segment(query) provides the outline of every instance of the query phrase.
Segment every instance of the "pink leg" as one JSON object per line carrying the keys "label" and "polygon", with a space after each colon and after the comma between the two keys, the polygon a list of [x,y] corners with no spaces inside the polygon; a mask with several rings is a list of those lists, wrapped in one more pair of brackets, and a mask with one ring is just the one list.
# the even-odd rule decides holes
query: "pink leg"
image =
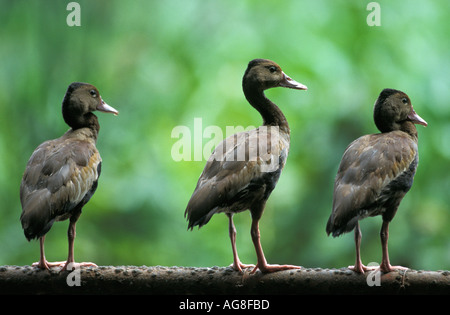
{"label": "pink leg", "polygon": [[239,259],[236,247],[236,230],[233,221],[233,214],[227,213],[227,215],[229,219],[229,234],[231,242],[233,254],[233,264],[231,265],[233,269],[242,273],[244,268],[254,267],[254,265],[250,265],[242,264]]}
{"label": "pink leg", "polygon": [[40,257],[39,262],[33,263],[32,266],[36,266],[41,269],[45,269],[48,270],[53,267],[62,267],[61,271],[67,270],[68,266],[69,267],[75,268],[83,266],[92,266],[97,267],[97,265],[93,263],[89,262],[77,263],[74,262],[74,241],[76,233],[76,222],[79,217],[81,212],[71,217],[69,225],[68,233],[69,247],[69,251],[67,261],[53,262],[48,262],[45,257],[45,252],[44,248],[45,236],[40,237]]}
{"label": "pink leg", "polygon": [[45,248],[44,250],[45,235],[39,239],[40,243],[40,257],[39,261],[32,264],[32,265],[41,269],[48,270],[53,267],[58,267],[63,266],[65,262],[64,261],[58,262],[48,262],[45,257]]}
{"label": "pink leg", "polygon": [[358,273],[364,274],[365,271],[374,269],[374,268],[363,265],[361,259],[360,252],[361,238],[362,236],[359,224],[358,222],[357,224],[354,231],[355,231],[354,236],[356,251],[356,261],[354,266],[349,266],[348,268]]}
{"label": "pink leg", "polygon": [[292,265],[268,265],[260,242],[259,219],[252,219],[251,234],[253,243],[256,251],[257,259],[257,264],[251,273],[253,273],[259,268],[262,273],[267,273],[285,270],[296,269],[301,269],[301,267]]}
{"label": "pink leg", "polygon": [[380,267],[380,271],[387,273],[392,271],[395,270],[407,270],[408,268],[400,266],[391,266],[389,259],[388,247],[389,227],[389,222],[387,221],[383,221],[382,227],[380,233],[381,242],[382,246],[382,261]]}
{"label": "pink leg", "polygon": [[83,266],[90,266],[97,267],[97,265],[93,263],[89,262],[75,263],[74,258],[74,242],[76,234],[76,222],[81,212],[79,214],[72,217],[71,217],[68,230],[68,237],[69,245],[68,258],[61,271],[65,271],[68,267],[77,268]]}

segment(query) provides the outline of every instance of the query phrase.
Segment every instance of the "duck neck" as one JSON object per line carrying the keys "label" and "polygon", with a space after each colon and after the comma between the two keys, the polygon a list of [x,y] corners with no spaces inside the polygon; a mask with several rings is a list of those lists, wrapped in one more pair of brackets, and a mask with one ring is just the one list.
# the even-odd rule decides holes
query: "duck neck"
{"label": "duck neck", "polygon": [[416,127],[414,123],[408,120],[406,120],[402,122],[400,126],[400,130],[407,133],[408,134],[417,142],[418,138],[418,133]]}
{"label": "duck neck", "polygon": [[65,111],[63,106],[63,118],[68,125],[73,129],[71,130],[76,130],[82,128],[88,128],[92,130],[92,137],[97,140],[98,133],[100,128],[97,116],[90,112],[85,114],[76,113],[70,112]]}
{"label": "duck neck", "polygon": [[243,82],[243,86],[244,94],[248,102],[259,112],[263,119],[263,126],[278,126],[280,130],[286,133],[286,134],[290,134],[290,129],[286,118],[278,106],[268,99],[265,95],[263,89],[259,88],[252,87],[252,86]]}

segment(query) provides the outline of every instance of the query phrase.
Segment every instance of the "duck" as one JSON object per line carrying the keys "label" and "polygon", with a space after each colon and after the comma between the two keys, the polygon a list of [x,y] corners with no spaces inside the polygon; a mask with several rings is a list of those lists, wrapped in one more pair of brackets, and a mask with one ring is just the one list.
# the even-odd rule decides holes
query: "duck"
{"label": "duck", "polygon": [[[233,256],[232,268],[242,273],[244,269],[253,267],[252,273],[259,269],[263,273],[302,268],[294,265],[268,265],[261,245],[259,225],[267,200],[277,183],[286,161],[288,155],[290,142],[290,130],[288,122],[281,109],[265,96],[264,91],[276,87],[281,87],[299,90],[307,90],[306,86],[292,79],[284,73],[278,64],[268,59],[253,59],[248,64],[242,80],[242,86],[245,97],[249,104],[261,114],[263,125],[253,130],[238,133],[230,136],[218,144],[208,159],[186,208],[184,215],[188,222],[188,230],[196,226],[201,227],[209,222],[212,216],[217,213],[225,213],[228,218],[228,227]],[[257,265],[247,265],[242,263],[239,258],[236,247],[236,230],[233,220],[233,215],[246,210],[250,211],[252,221],[250,231],[257,258]]]}
{"label": "duck", "polygon": [[[96,191],[101,170],[102,159],[96,147],[96,143],[100,127],[97,116],[92,112],[97,111],[118,115],[118,111],[103,101],[97,88],[90,84],[79,82],[73,82],[68,87],[62,102],[62,115],[65,123],[71,128],[60,137],[56,139],[45,141],[36,148],[29,159],[23,175],[20,187],[20,198],[22,209],[20,219],[26,240],[39,239],[40,245],[40,258],[38,262],[31,265],[46,270],[55,267],[62,267],[61,271],[83,266],[97,266],[90,262],[76,264],[74,260],[74,241],[76,233],[76,223],[80,216],[83,208]],[[45,257],[44,243],[46,235],[56,221],[63,221],[69,219],[68,238],[69,244],[68,257],[66,261],[56,262],[48,262]]]}
{"label": "duck", "polygon": [[[368,270],[378,269],[384,273],[408,268],[401,266],[391,266],[389,258],[388,247],[389,225],[394,217],[403,198],[412,186],[419,160],[418,147],[418,132],[415,124],[427,126],[427,122],[416,113],[407,94],[399,90],[387,88],[381,91],[374,105],[373,118],[376,126],[380,132],[363,136],[355,140],[348,146],[343,154],[335,179],[333,195],[332,210],[326,225],[326,233],[335,237],[353,231],[356,250],[356,263],[348,268],[361,274]],[[359,221],[365,218],[381,215],[382,219],[380,234],[382,250],[382,257],[381,264],[377,267],[369,267],[362,264],[360,250],[362,236]]]}

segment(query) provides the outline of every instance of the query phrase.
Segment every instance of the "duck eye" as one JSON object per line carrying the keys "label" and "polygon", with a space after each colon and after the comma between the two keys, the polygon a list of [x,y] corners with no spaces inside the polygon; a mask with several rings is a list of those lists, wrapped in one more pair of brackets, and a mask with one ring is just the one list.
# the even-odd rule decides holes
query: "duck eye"
{"label": "duck eye", "polygon": [[95,90],[90,90],[90,95],[95,98],[96,96],[97,98],[97,94]]}
{"label": "duck eye", "polygon": [[408,104],[408,102],[407,98],[402,98],[402,102],[406,105]]}
{"label": "duck eye", "polygon": [[270,66],[269,69],[270,72],[273,73],[277,71],[276,67],[274,66]]}

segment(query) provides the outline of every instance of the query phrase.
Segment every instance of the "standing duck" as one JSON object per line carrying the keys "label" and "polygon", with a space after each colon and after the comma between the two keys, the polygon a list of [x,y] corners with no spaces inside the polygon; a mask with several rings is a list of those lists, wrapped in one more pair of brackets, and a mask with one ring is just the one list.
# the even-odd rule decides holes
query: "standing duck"
{"label": "standing duck", "polygon": [[[118,111],[105,103],[96,88],[89,84],[76,82],[69,85],[62,104],[62,113],[64,120],[71,128],[63,135],[57,139],[47,141],[38,146],[30,158],[26,167],[20,187],[20,198],[23,210],[20,218],[25,236],[28,240],[39,238],[40,242],[40,258],[38,263],[33,264],[42,269],[48,269],[55,266],[63,266],[62,270],[66,270],[69,264],[74,263],[74,248],[75,226],[84,205],[90,200],[96,189],[101,170],[101,158],[96,146],[97,137],[100,128],[97,117],[91,112],[96,110],[117,115]],[[51,263],[46,260],[44,250],[44,242],[46,233],[50,230],[55,221],[67,220],[70,222],[68,232],[69,248],[67,261]],[[96,266],[91,263],[83,263],[79,265]]]}
{"label": "standing duck", "polygon": [[257,263],[252,272],[258,268],[264,273],[297,268],[301,267],[286,265],[268,265],[263,252],[260,241],[259,221],[261,217],[267,201],[279,178],[288,154],[290,141],[290,131],[288,123],[283,113],[275,104],[265,97],[264,90],[275,87],[283,87],[301,90],[307,90],[305,86],[293,80],[282,71],[279,65],[272,61],[263,59],[256,59],[249,62],[243,78],[243,89],[246,99],[261,115],[263,119],[263,125],[256,129],[236,134],[227,138],[218,145],[208,160],[185,211],[188,221],[188,229],[197,226],[201,227],[207,223],[215,213],[225,212],[229,220],[229,233],[234,257],[232,267],[236,270],[242,272],[242,268],[247,268],[254,265],[245,265],[240,262],[235,245],[236,231],[233,221],[233,214],[249,209],[252,217],[251,234],[257,257]]}
{"label": "standing duck", "polygon": [[354,230],[356,249],[356,264],[348,268],[363,274],[368,268],[362,264],[360,256],[361,233],[358,220],[371,216],[381,215],[383,221],[380,234],[382,247],[382,261],[379,267],[381,272],[389,272],[396,269],[407,269],[400,266],[391,266],[388,253],[388,230],[389,224],[395,215],[401,201],[412,185],[418,162],[418,135],[415,124],[427,125],[426,121],[416,114],[409,98],[405,93],[392,89],[384,89],[380,94],[374,105],[374,121],[381,133],[362,136],[350,144],[344,152],[335,180],[332,210],[326,228],[327,235],[331,234],[335,237],[347,232]]}

